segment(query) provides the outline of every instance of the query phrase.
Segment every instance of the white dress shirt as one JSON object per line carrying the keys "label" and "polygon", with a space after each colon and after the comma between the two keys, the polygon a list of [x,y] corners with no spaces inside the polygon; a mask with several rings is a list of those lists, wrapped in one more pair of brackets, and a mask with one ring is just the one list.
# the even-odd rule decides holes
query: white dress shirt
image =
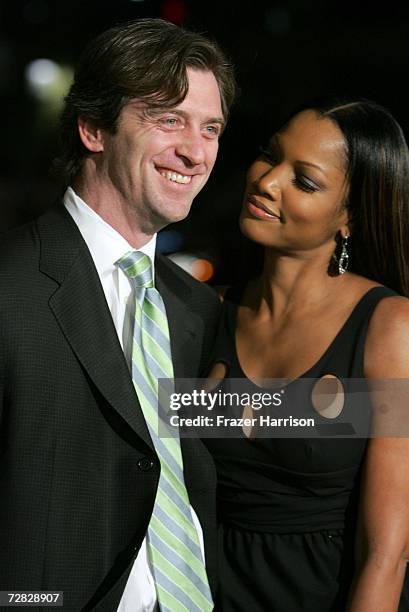
{"label": "white dress shirt", "polygon": [[[72,217],[87,244],[97,270],[125,358],[131,372],[131,358],[133,330],[134,297],[130,280],[120,268],[113,264],[126,253],[135,250],[122,236],[107,223],[76,194],[73,189],[69,187],[64,196],[64,205]],[[156,594],[154,582],[147,553],[145,537],[131,571],[120,603],[117,612],[154,612],[156,604]],[[156,234],[149,242],[138,249],[150,257],[153,267],[155,254],[156,240]],[[193,521],[197,530],[204,558],[204,547],[202,530],[196,514],[191,507]],[[154,266],[152,269],[154,277]]]}

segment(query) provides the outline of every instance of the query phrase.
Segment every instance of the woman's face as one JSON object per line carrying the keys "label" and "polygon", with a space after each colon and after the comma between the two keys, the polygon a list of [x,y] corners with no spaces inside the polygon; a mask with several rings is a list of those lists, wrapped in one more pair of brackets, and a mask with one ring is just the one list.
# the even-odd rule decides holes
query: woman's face
{"label": "woman's face", "polygon": [[284,129],[273,136],[265,152],[249,167],[246,189],[240,221],[241,229],[247,237],[267,247],[271,247],[283,253],[293,254],[325,249],[330,254],[335,246],[334,240],[339,229],[343,235],[348,234],[346,209],[342,206],[347,193],[345,141],[339,128],[330,119],[318,117],[314,111],[308,110],[296,115]]}

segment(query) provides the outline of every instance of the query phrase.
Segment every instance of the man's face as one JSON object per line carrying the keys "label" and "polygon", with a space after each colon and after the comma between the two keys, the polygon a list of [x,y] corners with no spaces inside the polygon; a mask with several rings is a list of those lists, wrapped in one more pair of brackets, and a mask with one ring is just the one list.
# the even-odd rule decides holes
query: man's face
{"label": "man's face", "polygon": [[212,72],[188,69],[189,90],[185,99],[177,107],[153,112],[137,100],[130,101],[121,112],[116,134],[102,133],[103,150],[98,163],[98,178],[102,192],[112,204],[127,215],[131,212],[135,215],[140,230],[147,234],[152,234],[168,224],[184,219],[189,212],[193,199],[205,184],[216,160],[219,138],[223,123],[220,95],[217,82]]}

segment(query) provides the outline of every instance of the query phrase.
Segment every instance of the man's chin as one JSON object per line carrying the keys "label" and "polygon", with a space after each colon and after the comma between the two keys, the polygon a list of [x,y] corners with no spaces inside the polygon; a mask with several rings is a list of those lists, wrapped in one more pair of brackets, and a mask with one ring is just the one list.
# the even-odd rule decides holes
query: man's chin
{"label": "man's chin", "polygon": [[177,223],[175,222],[181,221],[186,218],[189,214],[191,210],[192,205],[192,201],[183,204],[179,204],[181,203],[176,204],[173,208],[163,211],[163,219],[166,220],[166,224]]}
{"label": "man's chin", "polygon": [[189,215],[191,208],[192,203],[191,202],[184,205],[177,205],[173,208],[168,208],[165,210],[157,210],[154,215],[152,215],[150,224],[151,226],[151,233],[155,233],[159,231],[169,225],[183,220]]}

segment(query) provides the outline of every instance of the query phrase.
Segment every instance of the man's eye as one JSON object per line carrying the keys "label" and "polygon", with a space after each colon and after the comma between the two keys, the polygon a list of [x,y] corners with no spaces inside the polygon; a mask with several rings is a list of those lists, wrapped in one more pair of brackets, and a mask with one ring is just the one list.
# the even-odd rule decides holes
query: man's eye
{"label": "man's eye", "polygon": [[177,127],[179,124],[179,118],[175,117],[165,117],[161,118],[160,122],[167,127],[172,127],[170,128]]}
{"label": "man's eye", "polygon": [[206,126],[205,130],[207,134],[208,134],[211,136],[219,136],[220,132],[220,127],[216,125],[208,125],[210,126]]}

